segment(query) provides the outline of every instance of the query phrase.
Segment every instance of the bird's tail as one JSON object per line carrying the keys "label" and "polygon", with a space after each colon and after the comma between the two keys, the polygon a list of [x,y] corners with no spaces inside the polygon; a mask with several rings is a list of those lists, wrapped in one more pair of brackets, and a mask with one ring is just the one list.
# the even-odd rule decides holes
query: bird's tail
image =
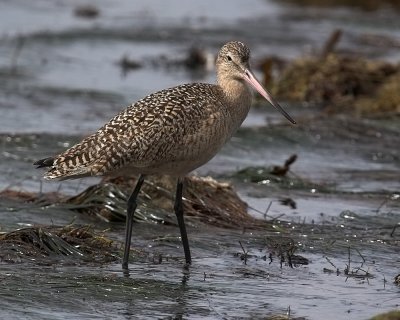
{"label": "bird's tail", "polygon": [[55,158],[51,157],[47,157],[49,158],[46,158],[39,160],[35,162],[34,163],[35,166],[37,166],[37,168],[49,167],[53,166],[53,165]]}
{"label": "bird's tail", "polygon": [[44,168],[49,167],[50,169],[44,174],[44,179],[49,180],[57,179],[61,180],[70,179],[75,179],[92,175],[90,169],[86,167],[80,167],[70,168],[66,163],[62,161],[58,161],[59,159],[53,157],[49,157],[33,162],[38,168]]}

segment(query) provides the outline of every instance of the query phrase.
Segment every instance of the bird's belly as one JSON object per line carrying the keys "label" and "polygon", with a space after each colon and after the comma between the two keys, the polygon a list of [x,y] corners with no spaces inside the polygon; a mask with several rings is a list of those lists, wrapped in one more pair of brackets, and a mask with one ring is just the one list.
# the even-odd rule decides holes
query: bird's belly
{"label": "bird's belly", "polygon": [[156,166],[149,166],[141,169],[142,173],[147,174],[162,174],[182,177],[206,163],[209,159],[202,161],[184,161],[186,160],[166,162]]}
{"label": "bird's belly", "polygon": [[208,138],[198,138],[194,139],[189,137],[178,144],[174,144],[172,148],[167,153],[159,151],[152,159],[150,162],[149,159],[142,161],[133,161],[112,174],[157,174],[177,176],[183,176],[203,165],[213,158],[223,146],[227,139],[226,135],[218,135],[218,137]]}
{"label": "bird's belly", "polygon": [[168,175],[182,177],[201,166],[208,162],[214,155],[214,153],[212,156],[199,158],[194,160],[183,159],[179,160],[175,160],[163,161],[159,163],[156,162],[152,164],[143,165],[134,164],[125,166],[115,171],[108,173],[114,176],[125,175],[139,174],[152,175]]}
{"label": "bird's belly", "polygon": [[183,176],[203,165],[213,158],[223,145],[222,143],[218,145],[203,144],[187,145],[184,148],[175,150],[175,153],[170,156],[140,168],[144,174],[164,174],[178,176]]}

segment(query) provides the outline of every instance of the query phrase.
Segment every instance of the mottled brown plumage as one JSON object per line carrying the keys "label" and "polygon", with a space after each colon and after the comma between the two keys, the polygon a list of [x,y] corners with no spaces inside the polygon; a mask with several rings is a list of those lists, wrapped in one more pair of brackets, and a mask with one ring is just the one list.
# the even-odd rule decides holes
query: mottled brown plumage
{"label": "mottled brown plumage", "polygon": [[219,52],[216,64],[217,70],[217,85],[198,83],[181,85],[152,94],[133,104],[117,115],[95,133],[69,149],[55,157],[40,160],[35,163],[38,167],[51,167],[45,175],[45,179],[67,179],[110,174],[140,174],[136,187],[128,201],[127,222],[123,268],[127,269],[134,211],[137,205],[136,200],[146,174],[167,174],[177,176],[178,180],[175,207],[185,253],[186,262],[190,264],[191,258],[187,236],[183,218],[182,199],[182,177],[211,159],[221,148],[239,127],[247,115],[252,101],[252,95],[249,84],[253,87],[287,118],[294,123],[290,117],[272,98],[258,82],[250,70],[249,60],[251,51],[242,43],[235,41],[224,45]]}
{"label": "mottled brown plumage", "polygon": [[51,164],[51,168],[45,175],[45,179],[64,178],[74,178],[115,173],[128,170],[134,173],[142,173],[146,174],[161,173],[176,175],[184,175],[207,161],[215,154],[238,127],[243,120],[248,111],[249,103],[242,112],[230,109],[228,104],[223,102],[224,93],[218,86],[207,84],[190,84],[167,89],[148,96],[132,105],[117,115],[99,130],[76,145],[54,158],[52,163],[47,159],[47,164]]}

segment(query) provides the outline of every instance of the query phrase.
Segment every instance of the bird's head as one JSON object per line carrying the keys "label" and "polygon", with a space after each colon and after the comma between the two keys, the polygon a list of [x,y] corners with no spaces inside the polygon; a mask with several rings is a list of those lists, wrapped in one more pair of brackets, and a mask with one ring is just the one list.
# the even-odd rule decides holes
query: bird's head
{"label": "bird's head", "polygon": [[235,80],[247,83],[257,91],[271,104],[292,123],[296,123],[286,111],[274,100],[269,92],[263,88],[252,72],[250,66],[250,50],[244,43],[237,41],[232,41],[225,44],[220,50],[216,61],[218,82],[220,83],[225,82],[222,80]]}

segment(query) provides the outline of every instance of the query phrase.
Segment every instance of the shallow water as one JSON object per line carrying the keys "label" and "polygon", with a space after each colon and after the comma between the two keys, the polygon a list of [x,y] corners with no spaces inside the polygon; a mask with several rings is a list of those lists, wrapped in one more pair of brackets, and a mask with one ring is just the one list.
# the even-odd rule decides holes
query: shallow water
{"label": "shallow water", "polygon": [[[148,250],[162,252],[164,258],[161,264],[138,259],[132,264],[129,279],[123,275],[119,264],[97,265],[73,265],[74,261],[69,258],[62,263],[49,261],[49,265],[37,266],[33,262],[14,265],[2,265],[2,316],[12,315],[19,319],[68,319],[73,313],[73,318],[111,318],[122,319],[136,316],[144,319],[159,318],[167,319],[181,316],[192,319],[207,317],[211,319],[229,318],[260,319],[272,314],[285,314],[290,306],[292,316],[305,316],[310,319],[319,319],[323,313],[325,319],[365,319],[374,313],[398,307],[398,289],[390,282],[384,283],[397,261],[393,261],[393,254],[399,250],[380,243],[370,243],[366,245],[354,240],[322,245],[310,246],[311,240],[299,239],[300,253],[311,261],[309,265],[292,268],[285,265],[281,268],[277,260],[270,263],[262,258],[267,252],[266,247],[268,240],[263,233],[247,233],[216,230],[212,234],[190,228],[194,260],[190,272],[182,270],[182,259],[176,259],[179,238],[172,243],[163,244],[155,241],[155,237],[176,233],[176,228],[147,225],[142,225],[135,233],[134,242],[137,247],[152,245]],[[344,275],[343,270],[348,262],[346,253],[348,245],[352,246],[351,259],[352,268],[360,267],[369,272],[370,276],[350,277]],[[245,263],[236,256],[240,251],[239,239],[252,257]],[[340,270],[339,276],[326,257]],[[358,246],[362,258],[355,250]],[[113,232],[124,230],[122,226]],[[207,248],[206,243],[214,243]],[[323,268],[333,270],[328,273]]]}
{"label": "shallow water", "polygon": [[[324,117],[316,110],[297,105],[287,105],[288,110],[300,123],[295,127],[286,124],[269,105],[252,110],[241,130],[221,152],[198,172],[231,181],[250,207],[249,212],[259,219],[279,219],[295,222],[292,230],[277,227],[276,232],[224,230],[190,224],[189,233],[194,260],[189,273],[182,269],[182,255],[176,227],[143,223],[137,226],[133,241],[136,247],[164,257],[161,264],[136,256],[129,277],[123,277],[119,263],[90,265],[66,257],[50,257],[47,265],[38,265],[35,261],[12,264],[0,263],[1,290],[0,317],[22,319],[78,319],[110,318],[173,319],[181,317],[191,319],[257,319],[290,311],[291,315],[310,319],[353,319],[365,319],[379,312],[398,308],[399,289],[392,283],[399,264],[399,229],[389,236],[400,220],[399,139],[398,119],[354,119],[343,116]],[[96,2],[101,15],[92,21],[73,16],[73,10],[81,1],[4,1],[0,2],[0,188],[76,194],[99,179],[57,183],[42,183],[41,173],[32,166],[32,161],[63,150],[100,126],[124,106],[155,90],[190,81],[214,81],[214,70],[195,72],[167,62],[184,59],[191,45],[201,46],[214,55],[221,43],[234,38],[243,40],[251,46],[255,62],[270,53],[290,58],[318,50],[334,28],[343,27],[344,35],[338,49],[362,52],[369,57],[395,61],[399,59],[398,47],[384,47],[362,42],[362,35],[369,34],[400,38],[398,13],[387,9],[370,13],[342,8],[337,10],[293,7],[277,1],[230,1],[229,5],[213,1],[189,2],[138,2],[101,0]],[[3,199],[0,203],[0,229],[6,231],[36,224],[52,225],[91,224],[98,230],[110,229],[107,235],[122,242],[124,225],[106,223],[60,208],[52,207],[45,209]],[[269,237],[292,237],[299,248],[298,253],[310,260],[309,265],[292,268],[262,258],[268,254]],[[294,152],[299,158],[292,166],[289,180],[276,181],[267,177],[259,183],[250,183],[234,176],[236,170],[251,166],[281,165]],[[343,271],[348,263],[348,248],[350,248],[352,269],[362,265],[371,275],[346,278]],[[143,67],[124,74],[117,63],[125,55],[141,63]],[[245,265],[238,255],[242,252],[239,239],[251,256]],[[280,203],[282,198],[291,198],[297,205],[296,210]],[[336,271],[327,258],[340,270],[340,274],[324,272],[324,268]]]}

